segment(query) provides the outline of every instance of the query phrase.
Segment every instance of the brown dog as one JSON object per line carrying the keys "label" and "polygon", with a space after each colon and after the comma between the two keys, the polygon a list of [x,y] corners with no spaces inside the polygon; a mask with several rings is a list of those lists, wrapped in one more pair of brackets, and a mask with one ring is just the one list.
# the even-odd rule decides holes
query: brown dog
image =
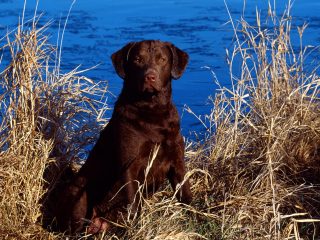
{"label": "brown dog", "polygon": [[[185,69],[188,61],[188,55],[170,43],[158,41],[144,41],[130,43],[112,55],[112,61],[118,75],[124,79],[123,89],[116,103],[112,117],[106,128],[102,131],[96,144],[90,153],[89,157],[72,182],[65,190],[60,202],[61,210],[56,219],[62,230],[68,229],[72,232],[82,231],[84,218],[92,219],[88,232],[93,233],[108,229],[107,220],[117,221],[117,215],[131,203],[133,209],[137,209],[137,203],[135,199],[139,184],[144,182],[146,169],[150,159],[150,154],[156,145],[160,146],[156,157],[147,177],[148,190],[155,191],[163,181],[168,178],[173,188],[183,181],[185,174],[184,151],[184,143],[180,131],[179,117],[176,109],[171,100],[171,80],[180,78]],[[178,200],[184,203],[189,203],[192,198],[189,182],[185,181],[178,193]]]}

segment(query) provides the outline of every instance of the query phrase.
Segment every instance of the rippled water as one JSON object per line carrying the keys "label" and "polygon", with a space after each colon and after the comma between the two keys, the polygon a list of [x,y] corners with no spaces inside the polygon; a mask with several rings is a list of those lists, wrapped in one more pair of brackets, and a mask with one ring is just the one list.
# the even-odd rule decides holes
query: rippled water
{"label": "rippled water", "polygon": [[[107,79],[110,84],[110,91],[117,95],[121,89],[122,81],[113,70],[109,56],[129,41],[136,41],[144,39],[158,39],[172,42],[177,46],[190,54],[190,62],[187,70],[181,79],[173,82],[174,94],[174,99],[181,114],[186,103],[197,115],[209,113],[210,105],[206,104],[209,95],[214,94],[215,86],[210,72],[203,66],[210,66],[221,83],[229,85],[228,67],[225,60],[225,49],[232,46],[233,31],[230,24],[226,24],[229,19],[225,5],[223,0],[164,0],[160,1],[150,0],[78,0],[74,4],[68,21],[63,44],[62,67],[63,71],[68,71],[79,65],[84,69],[100,64],[97,68],[88,73],[89,77],[96,79]],[[320,18],[318,14],[320,10],[320,2],[316,0],[296,0],[293,7],[294,24],[300,25],[304,22],[310,22],[305,35],[305,44],[318,45],[320,37]],[[39,0],[38,13],[44,12],[39,25],[53,20],[48,32],[51,36],[51,42],[55,43],[59,29],[63,25],[72,1],[62,0]],[[7,30],[15,27],[21,15],[24,1],[0,0],[0,36],[4,35]],[[263,16],[267,14],[267,0],[247,0],[245,14],[246,20],[253,23],[255,19],[256,5],[260,9]],[[187,113],[183,113],[182,124],[184,133],[201,128],[199,121]],[[238,19],[243,9],[242,0],[226,0],[234,19]],[[34,15],[36,1],[27,0],[26,13],[27,18]],[[276,12],[281,13],[287,4],[287,0],[280,0],[276,2]],[[115,99],[110,100],[110,105]],[[320,54],[314,54],[316,58]]]}

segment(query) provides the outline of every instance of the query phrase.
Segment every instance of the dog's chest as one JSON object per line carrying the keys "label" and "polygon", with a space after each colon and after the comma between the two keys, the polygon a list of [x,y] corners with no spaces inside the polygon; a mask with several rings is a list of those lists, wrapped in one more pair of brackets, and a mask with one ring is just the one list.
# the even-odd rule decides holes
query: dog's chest
{"label": "dog's chest", "polygon": [[126,108],[126,111],[123,111],[121,115],[121,120],[139,135],[143,136],[153,142],[157,143],[161,143],[167,140],[171,141],[173,139],[179,134],[180,130],[180,126],[178,113],[174,107],[172,107],[165,109],[158,109],[150,110],[131,108]]}

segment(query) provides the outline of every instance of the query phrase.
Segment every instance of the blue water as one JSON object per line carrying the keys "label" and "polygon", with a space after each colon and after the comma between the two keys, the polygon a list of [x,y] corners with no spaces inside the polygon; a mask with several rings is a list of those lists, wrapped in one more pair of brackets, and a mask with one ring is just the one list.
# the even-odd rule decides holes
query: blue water
{"label": "blue water", "polygon": [[[227,24],[229,17],[223,0],[133,0],[77,0],[72,7],[64,36],[62,56],[62,69],[65,73],[80,65],[82,69],[89,68],[99,63],[99,66],[86,74],[90,78],[108,80],[111,91],[116,97],[121,89],[122,81],[116,74],[112,67],[110,55],[128,42],[146,39],[158,39],[172,42],[177,46],[190,54],[190,62],[186,71],[181,79],[173,82],[173,90],[174,100],[182,116],[182,128],[185,135],[194,130],[204,131],[199,121],[184,110],[184,105],[188,106],[198,115],[209,114],[211,106],[208,102],[208,95],[214,95],[216,87],[211,72],[203,66],[209,66],[221,83],[226,86],[230,85],[230,79],[228,67],[226,60],[226,48],[232,49],[233,33],[231,25]],[[320,0],[295,0],[292,12],[294,25],[301,25],[305,22],[310,23],[303,38],[306,45],[318,45],[320,38],[320,18],[318,14],[320,10]],[[40,25],[52,20],[53,21],[48,31],[51,43],[55,44],[60,27],[62,28],[71,5],[73,1],[67,0],[40,0],[37,13],[43,13]],[[16,26],[22,15],[24,0],[0,0],[0,37]],[[268,0],[246,0],[245,18],[249,22],[254,24],[256,7],[261,11],[262,17],[267,15]],[[243,0],[226,0],[233,17],[238,20],[243,10]],[[36,0],[28,0],[26,7],[26,19],[30,18],[35,12]],[[276,0],[276,10],[280,15],[287,4],[287,0]],[[109,101],[110,106],[115,101],[115,97],[111,97]],[[4,56],[3,65],[6,60]]]}

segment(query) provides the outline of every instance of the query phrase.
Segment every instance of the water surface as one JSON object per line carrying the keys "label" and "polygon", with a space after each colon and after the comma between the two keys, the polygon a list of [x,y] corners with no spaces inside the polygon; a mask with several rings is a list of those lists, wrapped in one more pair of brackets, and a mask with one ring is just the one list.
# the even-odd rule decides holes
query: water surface
{"label": "water surface", "polygon": [[[99,66],[86,74],[93,79],[105,79],[109,81],[111,92],[116,96],[120,91],[123,82],[116,74],[112,67],[110,55],[130,41],[139,41],[145,39],[159,39],[165,41],[169,41],[190,54],[190,62],[186,71],[181,79],[173,82],[173,90],[174,100],[181,114],[183,133],[187,136],[191,130],[203,130],[199,121],[191,115],[183,111],[184,105],[188,105],[197,115],[203,115],[209,113],[208,95],[214,95],[216,87],[212,75],[204,66],[209,66],[214,72],[221,83],[227,87],[230,83],[229,69],[225,59],[225,48],[232,48],[233,32],[231,25],[227,23],[229,19],[224,0],[164,0],[160,1],[150,0],[118,0],[76,0],[72,7],[71,12],[68,20],[63,42],[62,69],[65,73],[80,65],[82,69],[89,68],[99,63]],[[292,12],[294,25],[301,25],[305,22],[310,22],[304,38],[305,44],[318,45],[320,38],[319,23],[320,2],[316,0],[295,0]],[[43,13],[40,25],[52,20],[52,24],[48,30],[50,41],[54,44],[68,14],[73,1],[61,0],[40,0],[37,13]],[[21,18],[24,0],[0,0],[0,36],[4,35],[7,30],[15,27]],[[245,18],[249,22],[254,23],[257,6],[263,17],[267,15],[268,1],[264,0],[246,0]],[[226,0],[233,18],[238,19],[243,11],[243,2],[239,0]],[[25,19],[34,15],[36,1],[27,0]],[[288,1],[280,0],[276,4],[276,12],[281,13],[285,8]],[[113,104],[115,97],[111,97],[109,103]]]}

